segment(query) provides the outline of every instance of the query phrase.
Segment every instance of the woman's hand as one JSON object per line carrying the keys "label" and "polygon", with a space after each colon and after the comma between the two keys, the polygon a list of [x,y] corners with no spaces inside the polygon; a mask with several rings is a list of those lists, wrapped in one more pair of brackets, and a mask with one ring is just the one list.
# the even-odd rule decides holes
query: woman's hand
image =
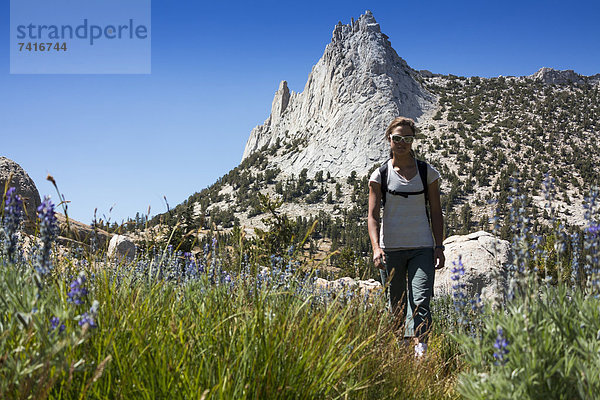
{"label": "woman's hand", "polygon": [[385,264],[386,260],[385,259],[385,255],[384,251],[380,248],[378,248],[378,249],[374,251],[373,260],[374,263],[377,268],[381,269],[385,269]]}
{"label": "woman's hand", "polygon": [[435,269],[440,269],[444,267],[445,265],[445,259],[444,250],[440,248],[436,248],[434,252],[434,261]]}

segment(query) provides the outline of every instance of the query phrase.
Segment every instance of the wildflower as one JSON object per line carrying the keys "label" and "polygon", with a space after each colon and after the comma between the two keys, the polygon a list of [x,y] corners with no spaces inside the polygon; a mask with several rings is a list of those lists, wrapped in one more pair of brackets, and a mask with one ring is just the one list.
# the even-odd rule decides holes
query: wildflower
{"label": "wildflower", "polygon": [[593,236],[597,236],[600,231],[600,224],[591,224],[587,229],[587,231]]}
{"label": "wildflower", "polygon": [[458,262],[453,262],[454,268],[451,270],[452,274],[451,279],[456,283],[452,286],[453,292],[453,297],[455,309],[459,317],[458,321],[460,325],[461,324],[465,324],[467,322],[466,318],[465,309],[467,303],[465,289],[466,285],[460,281],[465,272],[464,266],[462,263],[462,258],[459,256]]}
{"label": "wildflower", "polygon": [[418,342],[414,347],[415,354],[415,358],[419,359],[423,357],[427,354],[427,350],[428,346],[427,343]]}
{"label": "wildflower", "polygon": [[185,260],[184,261],[184,277],[187,279],[192,279],[196,277],[197,277],[198,269],[195,261],[191,253],[184,253]]}
{"label": "wildflower", "polygon": [[88,293],[87,289],[83,286],[86,279],[83,271],[70,285],[71,290],[68,294],[68,302],[71,302],[77,305],[83,304],[83,299]]}
{"label": "wildflower", "polygon": [[282,259],[280,256],[275,255],[271,255],[270,257],[271,263],[272,268],[277,268],[277,266],[281,263]]}
{"label": "wildflower", "polygon": [[50,197],[46,196],[44,200],[37,210],[40,221],[40,237],[42,241],[42,245],[37,256],[37,265],[36,269],[42,274],[48,273],[50,269],[50,255],[51,247],[58,233],[58,225],[54,209],[54,204],[51,202]]}
{"label": "wildflower", "polygon": [[205,264],[199,263],[197,267],[198,273],[204,273],[206,270],[205,266],[203,265]]}
{"label": "wildflower", "polygon": [[58,332],[61,333],[65,330],[66,327],[65,326],[63,322],[62,324],[60,320],[58,317],[54,316],[50,319],[51,324],[50,331],[51,332],[52,332],[56,330],[58,327]]}
{"label": "wildflower", "polygon": [[92,313],[85,312],[80,318],[79,323],[80,326],[85,326],[83,325],[88,324],[91,328],[95,328],[97,326],[94,320],[94,315],[90,314]]}
{"label": "wildflower", "polygon": [[600,290],[600,268],[597,267],[600,265],[600,225],[595,218],[598,212],[597,207],[597,201],[599,194],[598,189],[594,188],[586,199],[584,206],[586,210],[585,215],[588,225],[585,230],[584,241],[584,247],[586,251],[585,262],[583,269],[585,272],[585,278],[589,290],[597,295]]}
{"label": "wildflower", "polygon": [[497,350],[493,354],[493,356],[496,360],[495,365],[505,365],[509,360],[507,356],[509,352],[508,347],[510,343],[505,337],[502,327],[498,326],[497,331],[497,337],[495,343],[493,347]]}
{"label": "wildflower", "polygon": [[23,218],[23,200],[16,192],[16,188],[12,187],[7,190],[6,196],[3,222],[4,242],[5,252],[8,256],[10,261],[14,261],[17,242],[17,232]]}
{"label": "wildflower", "polygon": [[96,328],[97,326],[95,319],[97,314],[97,311],[99,306],[99,302],[95,299],[91,307],[88,312],[86,312],[80,316],[79,317],[79,325],[83,327],[87,324],[90,328]]}
{"label": "wildflower", "polygon": [[580,256],[581,258],[579,247],[579,235],[576,231],[571,237],[571,246],[573,249],[573,257],[571,267],[571,282],[573,289],[578,288],[580,279],[579,262]]}

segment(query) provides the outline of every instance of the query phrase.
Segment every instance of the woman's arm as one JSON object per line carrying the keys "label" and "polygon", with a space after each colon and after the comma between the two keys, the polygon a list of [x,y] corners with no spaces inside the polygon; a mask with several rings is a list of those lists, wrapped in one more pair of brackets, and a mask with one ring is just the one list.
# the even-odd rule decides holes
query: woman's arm
{"label": "woman's arm", "polygon": [[[441,206],[439,183],[439,179],[437,179],[428,186],[428,193],[430,206],[432,230],[435,243],[435,246],[441,246],[443,242],[443,216]],[[445,263],[445,259],[443,251],[441,248],[436,248],[434,252],[434,257],[436,268],[443,268]]]}
{"label": "woman's arm", "polygon": [[381,185],[373,181],[369,181],[369,195],[368,218],[368,230],[373,252],[373,260],[376,267],[382,269],[384,268],[385,259],[385,255],[380,246],[379,240],[380,224]]}

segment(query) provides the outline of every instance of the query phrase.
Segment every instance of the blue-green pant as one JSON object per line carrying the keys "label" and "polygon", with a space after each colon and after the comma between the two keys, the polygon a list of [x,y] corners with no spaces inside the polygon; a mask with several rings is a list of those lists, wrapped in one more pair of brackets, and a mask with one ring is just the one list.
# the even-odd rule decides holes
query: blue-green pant
{"label": "blue-green pant", "polygon": [[[388,282],[389,307],[393,314],[398,317],[400,321],[405,320],[405,336],[414,336],[419,337],[421,341],[426,342],[432,319],[430,309],[430,302],[433,292],[435,270],[432,247],[406,250],[385,251],[386,261],[386,270],[380,270],[383,285]],[[407,308],[407,299],[410,306]]]}

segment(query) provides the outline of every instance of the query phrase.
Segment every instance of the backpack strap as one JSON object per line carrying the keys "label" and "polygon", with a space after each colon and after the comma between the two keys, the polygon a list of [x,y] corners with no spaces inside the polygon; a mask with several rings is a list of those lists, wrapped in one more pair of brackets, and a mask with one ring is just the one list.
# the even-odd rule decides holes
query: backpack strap
{"label": "backpack strap", "polygon": [[388,191],[387,187],[388,165],[388,161],[391,159],[387,159],[379,169],[380,174],[381,178],[381,202],[383,207],[385,207],[386,199],[386,194]]}

